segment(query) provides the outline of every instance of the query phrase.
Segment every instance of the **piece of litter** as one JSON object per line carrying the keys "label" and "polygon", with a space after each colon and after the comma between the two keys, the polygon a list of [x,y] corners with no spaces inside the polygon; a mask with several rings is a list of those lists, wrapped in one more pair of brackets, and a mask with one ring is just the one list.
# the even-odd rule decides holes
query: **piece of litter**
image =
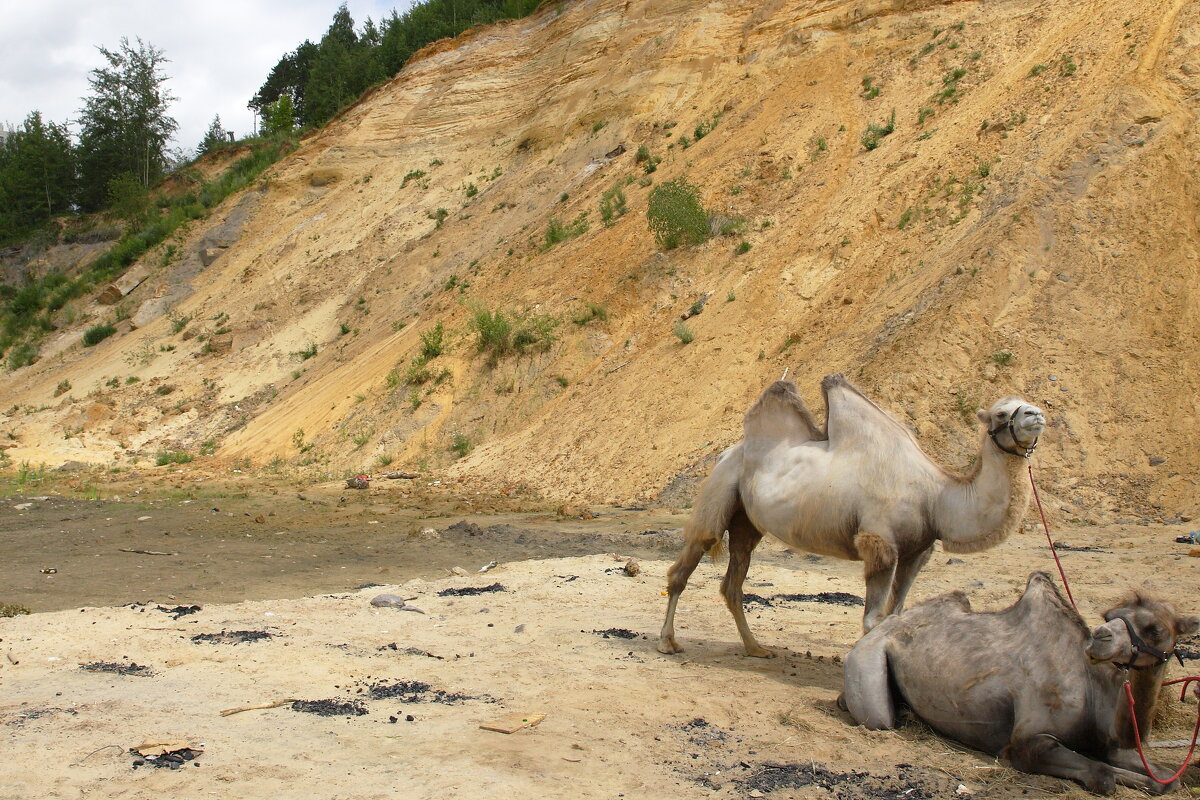
{"label": "piece of litter", "polygon": [[960,783],[956,789],[956,793],[961,795],[966,794],[971,794],[971,792],[965,785]]}
{"label": "piece of litter", "polygon": [[144,757],[155,756],[159,756],[168,753],[186,749],[200,749],[192,743],[181,740],[173,740],[156,742],[149,741],[129,749]]}
{"label": "piece of litter", "polygon": [[219,715],[226,716],[252,710],[258,710],[275,708],[295,702],[293,698],[288,698],[277,701],[227,709],[221,711]]}
{"label": "piece of litter", "polygon": [[32,503],[24,503],[18,504],[13,506],[14,509],[19,511],[28,509],[28,508],[32,507]]}
{"label": "piece of litter", "polygon": [[524,728],[536,726],[545,719],[547,715],[542,713],[526,714],[513,713],[505,716],[493,722],[481,724],[480,729],[510,734]]}
{"label": "piece of litter", "polygon": [[481,568],[477,573],[484,573],[492,569],[497,566],[497,561],[493,560]]}
{"label": "piece of litter", "polygon": [[153,517],[149,516],[141,516],[137,518],[137,521],[144,521],[149,520]]}
{"label": "piece of litter", "polygon": [[[573,763],[581,762],[582,759],[578,758],[570,757],[562,757],[562,760]],[[762,796],[761,793],[757,796]],[[750,795],[753,796],[755,795]]]}

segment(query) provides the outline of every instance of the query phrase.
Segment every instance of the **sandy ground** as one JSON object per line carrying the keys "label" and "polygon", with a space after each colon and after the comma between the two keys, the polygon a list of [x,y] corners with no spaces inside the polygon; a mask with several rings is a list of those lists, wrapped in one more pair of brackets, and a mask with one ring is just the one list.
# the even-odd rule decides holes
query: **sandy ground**
{"label": "sandy ground", "polygon": [[[1021,775],[978,753],[963,751],[913,722],[896,732],[872,733],[853,727],[834,704],[841,685],[841,658],[858,636],[860,608],[790,600],[750,606],[751,625],[778,657],[762,661],[741,656],[733,624],[715,592],[724,565],[702,564],[681,604],[679,636],[687,652],[669,658],[654,651],[669,557],[642,560],[640,575],[627,577],[610,554],[501,563],[491,571],[297,599],[208,605],[178,618],[155,605],[77,608],[0,620],[0,798],[309,797],[313,798],[492,797],[525,794],[552,797],[953,797],[1015,797],[1044,792],[1084,797],[1082,789],[1053,779]],[[1185,529],[1171,526],[1078,527],[1058,536],[1072,547],[1062,558],[1089,621],[1132,585],[1175,600],[1183,611],[1195,614],[1198,559],[1172,540]],[[1038,532],[1026,529],[999,549],[953,562],[938,553],[915,586],[917,600],[953,588],[965,588],[977,608],[999,608],[1017,596],[1030,569],[1053,568]],[[746,588],[762,598],[784,593],[863,592],[857,565],[785,552],[766,544]],[[128,749],[149,741],[187,742],[203,754],[176,770],[138,765]],[[1197,709],[1191,700],[1184,708],[1172,703],[1152,738],[1182,739]],[[352,713],[324,716],[286,705],[221,716],[221,710],[282,700],[327,701],[315,707]],[[544,722],[508,735],[479,728],[510,715],[546,714]],[[370,599],[383,592],[400,594],[423,613],[371,606]],[[442,591],[495,584],[503,589],[459,597]],[[1194,673],[1200,650],[1193,640],[1186,672],[1174,664],[1171,676]],[[266,632],[253,641],[227,641],[234,632]],[[1182,750],[1161,750],[1161,761],[1178,763]],[[596,531],[620,527],[611,520],[595,520]],[[179,595],[164,610],[191,601]],[[1195,767],[1184,780],[1200,785]]]}

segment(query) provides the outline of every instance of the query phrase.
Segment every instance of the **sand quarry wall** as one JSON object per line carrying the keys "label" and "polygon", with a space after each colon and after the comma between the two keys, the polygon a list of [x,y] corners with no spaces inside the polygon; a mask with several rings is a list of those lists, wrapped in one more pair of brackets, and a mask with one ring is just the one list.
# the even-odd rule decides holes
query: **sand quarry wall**
{"label": "sand quarry wall", "polygon": [[[967,465],[979,443],[973,409],[1014,393],[1046,408],[1050,424],[1037,458],[1057,510],[1076,518],[1189,516],[1196,512],[1197,110],[1200,7],[1188,3],[1037,0],[1002,2],[713,2],[588,0],[566,3],[429,48],[398,75],[304,142],[257,186],[175,243],[181,254],[208,248],[209,266],[150,255],[151,277],[123,302],[131,312],[164,297],[179,297],[166,314],[87,349],[78,344],[84,328],[114,311],[94,305],[44,345],[42,361],[7,376],[0,390],[0,436],[14,461],[127,463],[165,449],[214,452],[211,464],[268,464],[315,475],[404,466],[557,498],[642,502],[676,490],[738,436],[743,411],[784,369],[818,410],[820,376],[840,371],[916,431],[927,450],[946,465]],[[681,177],[696,185],[708,211],[741,223],[740,231],[665,253],[655,245],[645,214],[652,186]],[[558,319],[551,346],[489,362],[468,323],[479,308]],[[412,372],[424,336],[441,323],[445,352]],[[587,232],[548,247],[552,220],[567,226],[586,213]],[[599,201],[618,186],[626,212],[604,224]],[[676,334],[680,316],[706,297],[701,313],[687,320],[691,343]],[[894,112],[894,131],[867,149],[867,126],[886,127]],[[659,163],[651,174],[636,155],[642,145]]]}

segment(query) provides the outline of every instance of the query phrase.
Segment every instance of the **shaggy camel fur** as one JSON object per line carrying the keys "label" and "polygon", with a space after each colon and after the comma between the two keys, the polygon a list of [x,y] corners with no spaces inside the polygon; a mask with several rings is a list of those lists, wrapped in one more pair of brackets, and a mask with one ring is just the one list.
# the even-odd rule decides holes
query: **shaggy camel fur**
{"label": "shaggy camel fur", "polygon": [[674,616],[679,596],[704,552],[718,547],[726,529],[729,534],[729,564],[721,589],[749,656],[773,655],[757,643],[746,622],[742,604],[742,587],[753,550],[766,532],[794,548],[828,556],[863,561],[866,586],[864,629],[869,630],[888,614],[900,612],[915,577],[930,556],[936,539],[950,552],[973,552],[1000,544],[1019,524],[1031,494],[1023,467],[1046,423],[1042,410],[1011,396],[976,414],[985,427],[980,451],[969,474],[952,475],[925,456],[908,430],[856,390],[839,374],[823,379],[827,431],[819,429],[790,382],[780,381],[770,386],[744,417],[744,439],[723,453],[699,492],[694,512],[685,529],[685,547],[668,573],[668,608],[657,648],[664,653],[682,652],[674,634]]}
{"label": "shaggy camel fur", "polygon": [[[846,658],[843,694],[838,703],[858,722],[871,729],[895,728],[901,702],[938,732],[984,752],[1006,758],[1015,769],[1075,780],[1092,792],[1109,793],[1117,783],[1157,794],[1174,789],[1178,782],[1164,786],[1148,778],[1133,745],[1133,733],[1123,688],[1127,675],[1136,698],[1138,722],[1143,739],[1148,739],[1156,698],[1177,639],[1198,629],[1197,618],[1177,616],[1170,606],[1136,595],[1104,614],[1106,623],[1090,633],[1078,613],[1068,605],[1047,573],[1030,574],[1023,597],[1000,613],[974,613],[960,591],[939,596],[883,621],[859,641]],[[1152,653],[1132,639],[1130,630],[1159,653]],[[1156,775],[1166,779],[1170,770],[1151,765]]]}

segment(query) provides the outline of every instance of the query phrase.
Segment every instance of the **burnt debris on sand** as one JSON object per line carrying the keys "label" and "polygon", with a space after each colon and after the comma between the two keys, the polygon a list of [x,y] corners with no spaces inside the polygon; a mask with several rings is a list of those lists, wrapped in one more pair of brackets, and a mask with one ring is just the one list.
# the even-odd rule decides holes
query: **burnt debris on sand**
{"label": "burnt debris on sand", "polygon": [[188,606],[180,605],[172,608],[168,608],[160,605],[155,607],[157,610],[173,616],[174,619],[178,619],[184,616],[197,613],[203,609],[200,605],[192,605]]}
{"label": "burnt debris on sand", "polygon": [[296,700],[291,703],[292,710],[299,712],[314,714],[320,716],[361,716],[369,713],[366,707],[359,703],[342,701],[335,699],[323,699],[321,700]]}
{"label": "burnt debris on sand", "polygon": [[1177,643],[1175,649],[1180,658],[1187,660],[1200,660],[1200,636],[1193,636]]}
{"label": "burnt debris on sand", "polygon": [[898,775],[876,775],[869,772],[838,772],[813,762],[798,764],[783,764],[767,762],[754,769],[747,776],[734,779],[745,791],[757,790],[765,794],[780,789],[795,789],[813,785],[821,787],[841,800],[868,797],[878,800],[930,800],[941,793],[924,784],[920,777],[911,774],[911,766],[906,764],[897,765]]}
{"label": "burnt debris on sand", "polygon": [[[156,755],[143,756],[135,749],[130,749],[129,753],[135,757],[132,765],[134,769],[144,765],[159,768],[178,769],[202,755],[203,751],[186,747]],[[198,767],[199,763],[193,765]]]}
{"label": "burnt debris on sand", "polygon": [[438,592],[438,596],[474,596],[487,593],[502,592],[509,591],[499,583],[494,583],[487,586],[479,587],[467,586],[469,587],[448,588]]}
{"label": "burnt debris on sand", "polygon": [[622,628],[611,628],[603,630],[593,630],[592,633],[600,635],[604,638],[634,639],[641,635],[636,632]]}
{"label": "burnt debris on sand", "polygon": [[402,703],[428,703],[455,704],[470,700],[493,700],[485,696],[474,696],[432,688],[427,682],[395,680],[393,681],[382,681],[372,684],[365,684],[359,690],[360,694],[364,692],[373,700],[395,699]]}
{"label": "burnt debris on sand", "polygon": [[235,631],[222,631],[218,633],[212,633],[198,634],[191,637],[192,643],[230,644],[251,643],[266,640],[273,638],[273,634],[267,631],[255,631],[251,630]]}
{"label": "burnt debris on sand", "polygon": [[150,677],[154,674],[150,666],[140,665],[132,661],[127,663],[117,662],[106,662],[98,661],[79,665],[82,670],[93,672],[102,672],[126,676]]}
{"label": "burnt debris on sand", "polygon": [[381,646],[376,650],[381,651],[389,650],[401,653],[407,655],[419,656],[431,658],[438,660],[444,660],[444,657],[433,654],[427,651],[412,647],[400,648],[397,643],[393,642],[386,645]]}
{"label": "burnt debris on sand", "polygon": [[847,606],[864,606],[864,600],[856,595],[843,592],[823,592],[815,594],[777,594],[766,597],[750,593],[744,594],[743,601],[744,605],[758,604],[768,607],[772,607],[778,602],[813,602],[827,604]]}

